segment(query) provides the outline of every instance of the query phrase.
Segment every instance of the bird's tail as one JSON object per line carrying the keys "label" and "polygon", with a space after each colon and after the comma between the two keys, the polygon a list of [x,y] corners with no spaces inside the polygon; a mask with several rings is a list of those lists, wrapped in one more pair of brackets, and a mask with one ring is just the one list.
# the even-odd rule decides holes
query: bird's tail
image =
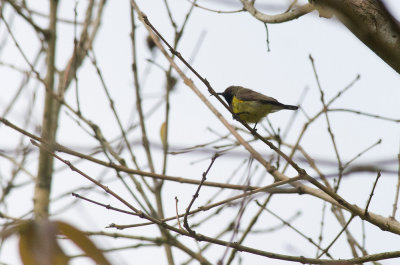
{"label": "bird's tail", "polygon": [[290,105],[284,105],[284,109],[293,110],[297,110],[298,108],[298,106]]}

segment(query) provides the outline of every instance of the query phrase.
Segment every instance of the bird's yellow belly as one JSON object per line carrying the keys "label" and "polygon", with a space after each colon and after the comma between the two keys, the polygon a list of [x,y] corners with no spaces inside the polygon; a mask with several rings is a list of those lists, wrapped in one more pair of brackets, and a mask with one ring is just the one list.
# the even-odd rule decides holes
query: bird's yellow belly
{"label": "bird's yellow belly", "polygon": [[240,119],[249,123],[257,123],[263,118],[270,113],[275,111],[274,105],[270,104],[265,104],[255,101],[244,101],[240,100],[235,97],[233,97],[232,102],[232,109],[234,113],[238,114],[238,115]]}

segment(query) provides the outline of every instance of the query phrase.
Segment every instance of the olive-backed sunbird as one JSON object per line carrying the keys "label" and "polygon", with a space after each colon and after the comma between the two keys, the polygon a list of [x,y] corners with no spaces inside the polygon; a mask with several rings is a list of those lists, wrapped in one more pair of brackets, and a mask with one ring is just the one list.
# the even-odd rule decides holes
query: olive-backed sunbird
{"label": "olive-backed sunbird", "polygon": [[249,89],[239,86],[230,86],[223,92],[218,94],[223,96],[228,103],[234,113],[238,115],[241,120],[250,123],[257,123],[263,118],[269,114],[283,109],[293,110],[297,110],[299,108],[296,106],[283,104],[279,102],[275,99]]}

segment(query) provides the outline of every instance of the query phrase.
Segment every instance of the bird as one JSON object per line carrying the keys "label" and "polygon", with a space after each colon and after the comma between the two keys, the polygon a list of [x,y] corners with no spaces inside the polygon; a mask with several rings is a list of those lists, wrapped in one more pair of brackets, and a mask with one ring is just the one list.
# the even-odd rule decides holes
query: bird
{"label": "bird", "polygon": [[297,110],[298,106],[291,105],[287,105],[279,102],[275,99],[252,90],[241,86],[230,86],[224,91],[216,94],[221,95],[225,98],[231,109],[234,114],[234,118],[239,117],[239,119],[248,123],[255,123],[255,127],[257,123],[269,114],[275,112],[285,109],[290,110]]}

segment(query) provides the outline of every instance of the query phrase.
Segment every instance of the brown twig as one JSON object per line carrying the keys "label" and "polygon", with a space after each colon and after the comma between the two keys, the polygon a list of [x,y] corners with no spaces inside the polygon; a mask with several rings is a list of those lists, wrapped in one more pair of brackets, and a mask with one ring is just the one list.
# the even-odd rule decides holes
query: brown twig
{"label": "brown twig", "polygon": [[178,198],[176,195],[175,197],[176,205],[175,203],[176,209],[176,217],[178,225],[180,229],[183,229],[181,225],[180,220],[178,208],[178,201],[179,203]]}
{"label": "brown twig", "polygon": [[[132,206],[132,205],[125,200],[106,186],[95,180],[77,168],[68,161],[63,159],[55,154],[44,145],[40,145],[32,140],[31,143],[43,149],[54,157],[67,165],[73,170],[101,188],[106,192],[111,195],[136,213],[137,213],[138,217],[146,219],[162,227],[183,235],[194,238],[197,240],[211,242],[220,245],[234,248],[240,251],[244,251],[258,255],[279,259],[294,261],[300,261],[304,263],[313,263],[318,264],[322,263],[326,264],[333,263],[332,261],[328,260],[315,259],[295,256],[283,255],[243,246],[234,242],[229,242],[195,233],[190,233],[167,224],[158,219],[146,214]],[[400,256],[400,251],[396,252],[385,253],[383,258],[381,254],[372,255],[372,257],[364,257],[356,259],[346,260],[340,260],[350,264],[358,263],[371,260],[375,260],[377,258],[382,259]],[[241,195],[247,195],[253,192],[249,192]]]}
{"label": "brown twig", "polygon": [[318,88],[320,92],[320,99],[323,106],[323,112],[326,119],[328,133],[329,133],[336,156],[338,164],[338,180],[335,188],[336,193],[338,189],[339,188],[342,177],[343,170],[344,170],[336,142],[335,137],[333,132],[328,114],[328,106],[325,101],[324,92],[321,85],[317,71],[315,66],[314,59],[310,53],[309,58],[311,62]]}
{"label": "brown twig", "polygon": [[82,196],[78,194],[73,192],[71,195],[77,198],[84,200],[93,204],[95,204],[103,207],[107,209],[119,212],[126,214],[137,216],[138,216],[138,214],[134,212],[130,211],[128,211],[114,207],[109,204],[107,205],[90,199]]}
{"label": "brown twig", "polygon": [[375,118],[381,120],[389,121],[391,122],[400,123],[400,119],[397,119],[383,116],[375,114],[373,114],[357,110],[350,109],[344,108],[330,108],[329,111],[332,112],[346,112],[355,114],[368,117]]}
{"label": "brown twig", "polygon": [[351,159],[343,165],[343,169],[345,169],[354,161],[358,158],[360,157],[368,151],[375,147],[376,146],[382,143],[382,141],[380,138],[377,142],[368,147],[364,150],[357,154],[355,157]]}
{"label": "brown twig", "polygon": [[[79,152],[74,151],[68,148],[57,143],[54,143],[54,150],[61,152],[84,159],[95,163],[104,166],[115,169],[118,172],[124,172],[141,176],[145,176],[157,179],[164,180],[173,181],[181,183],[191,184],[195,185],[199,185],[200,181],[187,178],[170,176],[148,172],[139,170],[131,169],[123,165],[118,165],[112,162],[108,162],[95,158],[90,155],[86,155]],[[254,190],[260,187],[251,186],[247,186],[231,184],[214,182],[207,182],[207,181],[202,184],[206,186],[239,190]],[[0,117],[0,122],[9,127],[31,138],[44,144],[48,144],[43,139],[26,131],[11,123],[7,120]]]}
{"label": "brown twig", "polygon": [[201,9],[215,13],[220,14],[228,14],[244,12],[246,10],[243,8],[237,10],[227,11],[218,10],[202,6],[196,3],[196,1],[188,0],[187,1],[189,2],[194,6]]}
{"label": "brown twig", "polygon": [[[297,148],[310,125],[311,124],[315,121],[323,114],[324,114],[324,109],[321,110],[321,111],[316,114],[312,117],[309,117],[307,122],[304,124],[302,129],[297,139],[296,143],[289,156],[290,159],[292,159],[297,149]],[[354,79],[345,87],[341,90],[332,98],[328,101],[327,106],[328,107],[332,104],[341,96],[347,91],[360,79],[360,75],[357,75],[355,79]],[[285,167],[283,168],[282,173],[286,172],[286,171],[288,167],[289,163],[286,163]],[[307,117],[309,116],[305,114],[306,118]]]}
{"label": "brown twig", "polygon": [[15,0],[9,0],[7,1],[20,16],[21,17],[29,24],[32,26],[35,31],[45,36],[49,34],[48,30],[46,30],[42,28],[34,22],[31,16],[25,14],[24,11],[23,7],[19,6],[18,3],[15,2]]}
{"label": "brown twig", "polygon": [[[179,58],[207,87],[209,92],[219,100],[223,106],[233,114],[232,111],[223,99],[218,96],[207,80],[200,75],[181,55],[180,53],[173,49],[173,48],[160,34],[149,21],[147,17],[142,13],[133,0],[130,0],[132,4],[139,13],[139,19],[146,25],[156,44],[170,63],[184,80],[185,84],[189,86],[200,98],[206,105],[220,120],[229,130],[232,134],[240,143],[244,147],[249,151],[254,158],[262,164],[271,175],[275,177],[276,180],[283,180],[288,178],[282,174],[274,167],[269,163],[240,136],[237,132],[222,116],[216,109],[200,92],[194,85],[193,81],[185,76],[182,71],[164,49],[159,40],[160,39],[167,45],[172,54]],[[301,177],[307,174],[305,170],[299,167],[296,163],[270,142],[265,139],[246,123],[239,120],[245,128],[256,137],[281,156],[298,172]],[[322,198],[326,196],[319,191],[297,183],[296,185],[300,185],[304,192]],[[325,198],[323,199],[330,200],[329,198]],[[155,34],[159,37],[157,38],[154,34]]]}
{"label": "brown twig", "polygon": [[[222,206],[237,200],[260,193],[267,192],[272,189],[295,181],[298,181],[302,178],[298,177],[294,177],[294,178],[288,180],[276,182],[272,184],[261,187],[255,190],[250,191],[219,201],[218,202],[199,207],[195,210],[190,211],[189,214],[192,215],[199,212],[206,211],[207,211],[213,208]],[[153,224],[154,223],[144,223],[140,224],[131,225],[117,226],[113,226],[119,229],[121,229],[142,226]],[[161,220],[163,222],[177,219],[175,215],[174,217],[165,218]],[[184,217],[185,213],[178,216],[180,217]]]}
{"label": "brown twig", "polygon": [[195,230],[194,232],[190,227],[188,223],[188,216],[191,208],[197,198],[198,198],[200,190],[203,184],[206,180],[207,175],[209,172],[216,159],[217,159],[219,155],[217,152],[212,158],[209,166],[206,171],[202,174],[202,179],[200,183],[187,208],[186,209],[185,215],[184,218],[184,226],[187,231],[191,234],[195,234]]}
{"label": "brown twig", "polygon": [[395,200],[393,204],[392,219],[395,219],[397,208],[399,196],[400,184],[400,151],[398,155],[397,154],[398,164],[398,176],[396,190],[395,196]]}
{"label": "brown twig", "polygon": [[322,257],[324,254],[328,254],[328,251],[331,247],[337,240],[344,231],[346,231],[346,230],[348,226],[351,222],[355,216],[356,215],[352,215],[351,217],[344,226],[341,230],[328,246],[318,255],[318,258]]}
{"label": "brown twig", "polygon": [[378,173],[375,181],[371,192],[365,208],[364,215],[367,216],[369,215],[368,210],[370,203],[374,194],[375,189],[378,181],[381,176],[381,172],[379,171]]}
{"label": "brown twig", "polygon": [[[257,205],[261,207],[262,210],[266,211],[282,222],[284,225],[290,228],[298,234],[320,250],[324,250],[320,247],[320,245],[314,242],[312,238],[307,236],[302,232],[296,228],[291,224],[276,214],[270,210],[265,206],[261,205],[258,201],[256,201]],[[333,259],[333,257],[326,251],[328,251],[327,248],[325,252],[329,258]]]}

